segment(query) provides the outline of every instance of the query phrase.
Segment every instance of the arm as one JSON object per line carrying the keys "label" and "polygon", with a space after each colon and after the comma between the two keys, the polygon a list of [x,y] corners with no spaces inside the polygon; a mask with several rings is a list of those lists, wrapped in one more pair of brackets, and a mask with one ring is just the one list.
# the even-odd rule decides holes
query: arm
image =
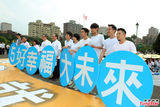
{"label": "arm", "polygon": [[99,64],[100,64],[104,55],[106,51],[106,49],[103,49],[99,58]]}

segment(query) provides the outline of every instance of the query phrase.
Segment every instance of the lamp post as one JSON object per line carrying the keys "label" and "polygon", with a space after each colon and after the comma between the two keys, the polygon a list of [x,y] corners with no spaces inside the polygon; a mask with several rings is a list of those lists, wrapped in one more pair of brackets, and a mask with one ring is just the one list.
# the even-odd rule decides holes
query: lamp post
{"label": "lamp post", "polygon": [[139,23],[137,21],[136,26],[136,37],[138,37],[138,31]]}

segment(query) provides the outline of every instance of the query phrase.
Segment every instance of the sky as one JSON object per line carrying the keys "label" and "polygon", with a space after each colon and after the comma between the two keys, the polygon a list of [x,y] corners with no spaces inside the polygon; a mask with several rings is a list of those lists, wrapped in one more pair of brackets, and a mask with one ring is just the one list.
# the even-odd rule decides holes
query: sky
{"label": "sky", "polygon": [[63,23],[67,22],[70,20],[74,20],[77,22],[75,23],[83,24],[83,15],[84,13],[87,17],[87,21],[85,21],[84,26],[88,28],[90,28],[91,23],[96,23],[100,26],[106,26],[109,24],[113,24],[117,26],[117,28],[123,27],[122,28],[126,29],[127,33],[127,36],[130,36],[136,33],[136,25],[137,21],[139,24],[138,33],[138,37],[146,36],[148,34],[148,30],[151,26],[160,29],[160,7],[159,5],[160,1],[158,0],[0,0],[0,23],[3,22],[7,22],[12,24],[12,30],[20,33],[24,35],[28,35],[28,23],[30,22],[34,22],[39,19],[44,23],[56,22],[55,23],[56,25],[60,27],[60,28],[63,33]]}

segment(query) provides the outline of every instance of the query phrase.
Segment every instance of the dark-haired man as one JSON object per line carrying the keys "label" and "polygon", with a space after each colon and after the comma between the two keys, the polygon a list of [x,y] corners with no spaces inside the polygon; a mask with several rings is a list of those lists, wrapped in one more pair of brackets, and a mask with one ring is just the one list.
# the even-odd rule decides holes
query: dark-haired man
{"label": "dark-haired man", "polygon": [[17,33],[19,34],[16,34],[17,40],[16,39],[16,44],[18,47],[21,43],[21,34]]}
{"label": "dark-haired man", "polygon": [[89,44],[91,39],[88,37],[89,31],[87,28],[83,28],[81,29],[81,33],[82,39],[79,41],[78,46],[79,48],[85,46],[87,44]]}
{"label": "dark-haired man", "polygon": [[43,42],[42,43],[40,49],[40,53],[43,49],[44,48],[49,45],[51,46],[51,42],[47,39],[47,35],[45,34],[43,34],[42,37]]}
{"label": "dark-haired man", "polygon": [[114,44],[113,48],[113,52],[116,51],[124,50],[125,51],[129,51],[133,53],[137,53],[136,48],[133,42],[129,41],[126,40],[126,30],[122,28],[119,28],[117,31],[117,41],[118,39],[119,43]]}
{"label": "dark-haired man", "polygon": [[66,32],[65,38],[66,38],[65,42],[65,46],[62,48],[66,48],[70,49],[73,43],[73,40],[70,38],[72,38],[72,34],[69,30],[68,32]]}
{"label": "dark-haired man", "polygon": [[115,35],[117,29],[115,25],[111,24],[109,24],[107,28],[107,33],[109,37],[108,39],[104,40],[103,45],[103,49],[100,56],[99,60],[99,64],[101,62],[103,57],[105,54],[106,52],[106,56],[110,54],[112,51],[113,45],[116,43],[118,43],[118,41]]}
{"label": "dark-haired man", "polygon": [[91,40],[89,44],[92,48],[94,48],[97,54],[97,55],[99,59],[103,46],[104,36],[100,34],[98,34],[99,26],[98,24],[94,23],[92,25],[91,23],[90,29],[91,27],[91,32],[93,36],[92,35]]}
{"label": "dark-haired man", "polygon": [[28,50],[30,48],[30,44],[27,42],[27,38],[25,37],[22,38],[23,43],[20,45],[24,45]]}
{"label": "dark-haired man", "polygon": [[53,79],[59,79],[59,61],[60,57],[61,45],[60,41],[58,41],[58,35],[57,34],[53,34],[52,37],[53,42],[52,43],[52,47],[54,48],[56,57],[56,63],[57,61],[53,74]]}

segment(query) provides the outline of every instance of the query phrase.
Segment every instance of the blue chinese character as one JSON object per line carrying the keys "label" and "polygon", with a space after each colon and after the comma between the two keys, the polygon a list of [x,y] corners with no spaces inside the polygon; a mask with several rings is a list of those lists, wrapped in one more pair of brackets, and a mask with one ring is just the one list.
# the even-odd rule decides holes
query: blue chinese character
{"label": "blue chinese character", "polygon": [[55,52],[52,46],[47,46],[41,51],[40,58],[40,62],[39,71],[42,76],[42,77],[47,78],[51,76],[55,67],[56,59]]}
{"label": "blue chinese character", "polygon": [[71,80],[73,76],[74,71],[73,58],[71,54],[70,54],[68,49],[63,49],[63,50],[60,57],[60,82],[62,86],[67,86]]}
{"label": "blue chinese character", "polygon": [[36,48],[34,47],[30,47],[27,52],[26,55],[25,61],[26,71],[29,73],[27,74],[34,75],[32,74],[36,73],[37,69],[39,65],[39,54]]}
{"label": "blue chinese character", "polygon": [[25,59],[25,55],[27,51],[27,49],[24,45],[20,45],[17,50],[17,54],[16,61],[17,59],[16,63],[17,61],[16,65],[18,69],[23,70],[25,67],[25,63],[24,65]]}
{"label": "blue chinese character", "polygon": [[99,72],[98,71],[98,58],[96,53],[94,49],[89,46],[85,46],[81,48],[77,51],[77,52],[74,58],[75,63],[74,68],[75,71],[74,76],[74,81],[76,85],[76,86],[81,92],[88,93],[95,87],[98,77]]}
{"label": "blue chinese character", "polygon": [[133,53],[126,51],[118,51],[113,53],[112,53],[105,58],[100,65],[100,72],[98,81],[97,86],[98,93],[103,102],[109,107],[136,107],[140,106],[140,101],[144,101],[144,99],[150,99],[153,89],[153,81],[151,73],[147,65],[140,57]]}
{"label": "blue chinese character", "polygon": [[16,64],[17,50],[17,45],[14,43],[12,43],[9,50],[9,57],[8,55],[9,59],[9,60],[12,65]]}

